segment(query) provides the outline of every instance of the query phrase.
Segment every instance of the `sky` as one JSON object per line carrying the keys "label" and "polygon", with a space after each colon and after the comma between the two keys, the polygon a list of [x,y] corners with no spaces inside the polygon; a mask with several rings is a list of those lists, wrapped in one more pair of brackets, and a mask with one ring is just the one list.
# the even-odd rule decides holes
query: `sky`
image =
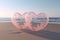
{"label": "sky", "polygon": [[60,0],[0,0],[0,17],[9,17],[13,16],[16,12],[22,13],[30,11],[35,11],[33,12],[39,13],[43,11],[44,12],[50,17],[60,17]]}

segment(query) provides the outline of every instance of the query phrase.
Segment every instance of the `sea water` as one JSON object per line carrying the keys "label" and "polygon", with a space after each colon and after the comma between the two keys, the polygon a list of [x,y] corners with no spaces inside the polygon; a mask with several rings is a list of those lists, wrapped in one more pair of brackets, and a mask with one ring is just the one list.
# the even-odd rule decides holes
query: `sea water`
{"label": "sea water", "polygon": [[[49,17],[49,22],[60,22],[60,18],[51,17],[50,19]],[[46,17],[45,19],[43,18],[44,19],[40,18],[32,18],[32,22],[41,22],[46,20]],[[0,22],[11,22],[11,18],[0,18]],[[24,22],[26,20],[22,18],[19,19],[17,19],[17,21]]]}

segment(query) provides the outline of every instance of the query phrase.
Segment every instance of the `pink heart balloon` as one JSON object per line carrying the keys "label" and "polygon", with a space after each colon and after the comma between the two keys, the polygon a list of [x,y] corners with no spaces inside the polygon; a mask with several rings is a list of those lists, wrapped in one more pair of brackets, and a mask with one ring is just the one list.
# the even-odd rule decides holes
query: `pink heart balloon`
{"label": "pink heart balloon", "polygon": [[[39,19],[40,17],[40,20],[38,20],[39,22],[34,21],[36,22],[33,22],[31,23],[30,21],[30,27],[29,25],[30,30],[34,31],[38,31],[44,29],[47,25],[49,20],[47,15],[44,13],[39,13],[37,14],[33,12],[29,12],[29,14],[31,18],[31,19],[34,18],[35,18],[36,21],[37,19],[38,18]],[[29,20],[28,19],[28,21],[29,21]],[[32,21],[32,20],[31,20],[31,21]]]}
{"label": "pink heart balloon", "polygon": [[23,14],[23,15],[17,12],[18,13],[15,13],[12,19],[11,18],[13,25],[15,25],[16,28],[21,29],[25,29],[26,28],[25,24],[26,24],[24,20],[24,22],[20,22],[22,21],[21,18],[24,19],[25,19],[25,14]]}
{"label": "pink heart balloon", "polygon": [[[12,19],[12,23],[13,23],[13,25],[15,25],[17,29],[18,28],[18,29],[27,29],[27,28],[33,31],[38,31],[44,29],[47,25],[49,20],[47,15],[45,13],[38,13],[37,15],[36,13],[33,12],[25,12],[23,15],[19,13],[15,13]],[[37,19],[41,19],[37,21]],[[21,19],[24,19],[24,20],[21,20]],[[34,20],[36,20],[35,22]],[[23,21],[25,21],[23,22]],[[34,19],[34,20],[33,19]],[[22,22],[21,22],[22,21]],[[36,21],[37,21],[37,22]]]}

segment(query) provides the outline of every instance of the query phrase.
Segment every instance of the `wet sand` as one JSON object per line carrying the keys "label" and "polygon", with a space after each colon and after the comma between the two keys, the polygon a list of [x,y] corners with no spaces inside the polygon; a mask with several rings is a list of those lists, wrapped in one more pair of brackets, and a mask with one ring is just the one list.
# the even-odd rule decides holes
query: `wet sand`
{"label": "wet sand", "polygon": [[38,32],[34,32],[26,30],[21,31],[23,32],[17,30],[14,26],[14,24],[13,26],[11,22],[0,22],[0,40],[60,40],[60,24],[48,24],[46,28],[45,29]]}

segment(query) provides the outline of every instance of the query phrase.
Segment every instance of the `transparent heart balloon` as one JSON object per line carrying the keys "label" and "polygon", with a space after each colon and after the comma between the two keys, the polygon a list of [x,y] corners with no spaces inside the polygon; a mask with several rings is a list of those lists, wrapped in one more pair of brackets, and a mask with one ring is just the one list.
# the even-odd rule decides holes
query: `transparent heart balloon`
{"label": "transparent heart balloon", "polygon": [[11,19],[13,24],[13,26],[14,24],[16,28],[21,29],[25,29],[26,28],[25,23],[26,25],[25,20],[25,14],[21,14],[17,12],[18,13],[15,13]]}
{"label": "transparent heart balloon", "polygon": [[25,14],[15,13],[12,19],[13,26],[14,24],[16,28],[21,29],[27,29],[28,28],[30,30],[34,31],[38,31],[44,29],[47,25],[49,20],[47,15],[44,13],[40,13],[28,12],[23,13]]}
{"label": "transparent heart balloon", "polygon": [[[30,27],[29,25],[30,30],[35,31],[43,30],[47,25],[49,20],[47,15],[46,14],[42,12],[43,13],[39,13],[29,12],[29,14],[31,18]],[[28,19],[28,21],[29,21],[29,20]]]}

